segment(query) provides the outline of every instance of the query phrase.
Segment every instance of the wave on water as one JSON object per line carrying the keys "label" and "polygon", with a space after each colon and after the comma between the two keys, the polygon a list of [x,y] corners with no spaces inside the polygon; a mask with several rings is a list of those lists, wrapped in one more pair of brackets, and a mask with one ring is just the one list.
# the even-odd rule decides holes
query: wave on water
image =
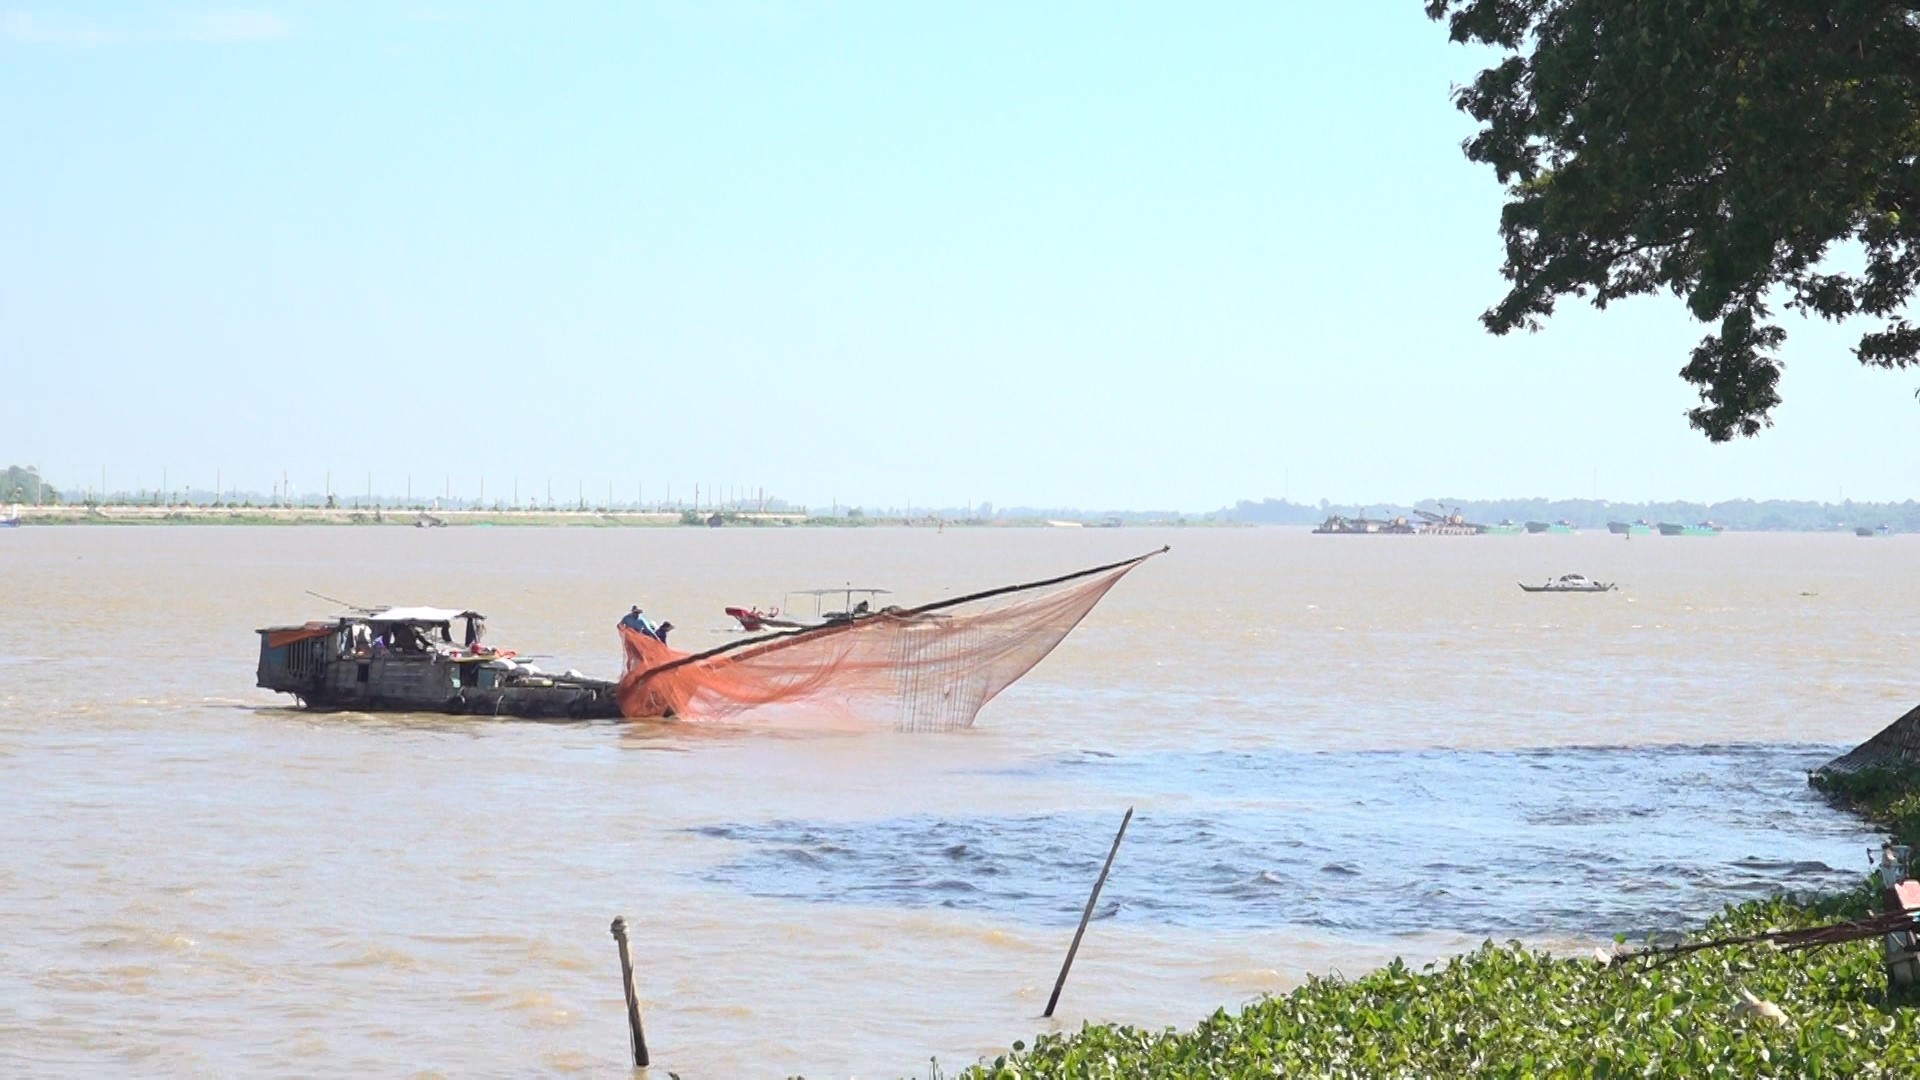
{"label": "wave on water", "polygon": [[[1693,923],[1726,904],[1782,892],[1847,886],[1862,876],[1874,834],[1806,789],[1805,775],[1837,750],[1803,744],[1328,753],[1218,751],[1130,756],[1073,754],[1021,769],[1039,776],[1064,773],[1113,791],[1113,808],[1141,802],[1104,893],[1101,914],[1122,922],[1202,928],[1318,927],[1338,932],[1408,934],[1435,930],[1496,936],[1649,934]],[[793,821],[712,826],[694,831],[737,845],[732,857],[709,870],[711,879],[754,895],[812,902],[969,910],[1034,924],[1069,924],[1077,917],[1118,825],[1118,812],[1078,812],[845,822]]]}

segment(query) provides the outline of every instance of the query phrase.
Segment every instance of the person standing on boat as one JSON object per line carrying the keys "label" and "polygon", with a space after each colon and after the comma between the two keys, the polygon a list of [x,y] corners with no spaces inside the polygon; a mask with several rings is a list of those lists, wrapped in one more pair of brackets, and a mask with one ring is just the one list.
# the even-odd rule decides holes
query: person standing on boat
{"label": "person standing on boat", "polygon": [[619,623],[621,627],[633,630],[656,640],[662,640],[659,631],[644,616],[640,607],[635,604],[628,614],[621,619]]}

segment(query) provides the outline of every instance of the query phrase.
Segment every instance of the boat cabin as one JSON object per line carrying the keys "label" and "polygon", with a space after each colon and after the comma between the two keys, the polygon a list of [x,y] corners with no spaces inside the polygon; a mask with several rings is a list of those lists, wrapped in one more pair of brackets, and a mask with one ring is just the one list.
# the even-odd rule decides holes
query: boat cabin
{"label": "boat cabin", "polygon": [[423,607],[365,609],[333,619],[261,629],[257,686],[290,694],[308,708],[576,718],[618,716],[610,682],[585,678],[572,671],[556,676],[483,643],[484,616],[472,610]]}

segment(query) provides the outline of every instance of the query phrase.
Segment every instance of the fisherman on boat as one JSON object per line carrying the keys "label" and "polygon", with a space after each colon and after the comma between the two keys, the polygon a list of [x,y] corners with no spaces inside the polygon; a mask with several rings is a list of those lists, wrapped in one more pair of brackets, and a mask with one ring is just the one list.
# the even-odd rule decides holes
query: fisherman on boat
{"label": "fisherman on boat", "polygon": [[620,626],[658,640],[658,635],[654,626],[644,616],[642,610],[638,605],[633,605],[628,614],[619,621]]}

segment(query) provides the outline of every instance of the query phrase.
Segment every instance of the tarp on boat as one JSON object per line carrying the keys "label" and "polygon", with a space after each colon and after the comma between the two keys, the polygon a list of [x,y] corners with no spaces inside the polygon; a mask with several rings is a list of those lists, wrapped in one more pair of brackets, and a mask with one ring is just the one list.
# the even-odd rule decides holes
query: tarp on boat
{"label": "tarp on boat", "polygon": [[425,622],[429,623],[450,622],[454,619],[472,617],[483,617],[474,611],[418,606],[414,607],[392,607],[376,611],[364,616],[368,621],[381,622]]}

